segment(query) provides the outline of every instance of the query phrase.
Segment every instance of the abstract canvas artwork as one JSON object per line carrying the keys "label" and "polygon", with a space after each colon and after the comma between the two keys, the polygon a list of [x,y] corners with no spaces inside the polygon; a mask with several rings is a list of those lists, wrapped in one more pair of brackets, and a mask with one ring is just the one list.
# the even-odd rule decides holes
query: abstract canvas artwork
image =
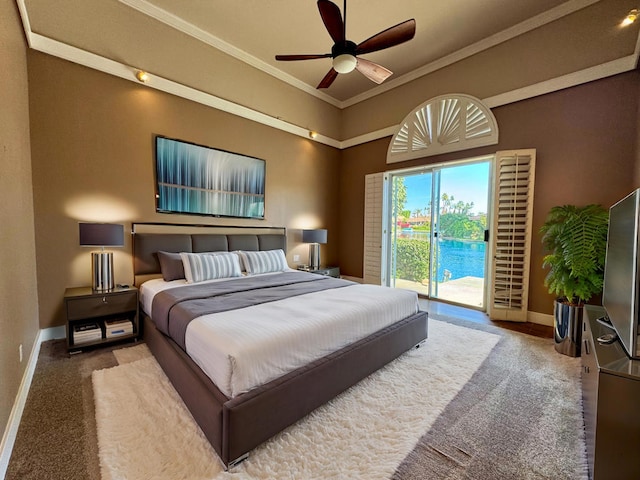
{"label": "abstract canvas artwork", "polygon": [[156,147],[157,211],[164,213],[180,213],[217,216],[264,219],[265,205],[265,161],[260,159],[156,135]]}

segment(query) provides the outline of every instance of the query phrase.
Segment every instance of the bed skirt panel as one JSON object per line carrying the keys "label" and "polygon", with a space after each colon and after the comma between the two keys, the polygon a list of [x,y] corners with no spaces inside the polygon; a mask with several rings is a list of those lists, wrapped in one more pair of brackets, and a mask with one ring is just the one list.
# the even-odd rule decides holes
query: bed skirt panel
{"label": "bed skirt panel", "polygon": [[267,384],[230,400],[223,406],[223,459],[226,463],[243,455],[377,370],[427,338],[427,312],[419,312],[336,352],[313,362]]}
{"label": "bed skirt panel", "polygon": [[144,340],[152,353],[191,413],[208,440],[220,456],[222,451],[222,406],[229,398],[221,393],[204,373],[176,343],[172,341],[156,328],[152,320],[145,314],[144,325]]}
{"label": "bed skirt panel", "polygon": [[427,338],[427,312],[419,312],[355,343],[251,391],[231,399],[222,394],[196,364],[171,340],[156,329],[152,321],[145,316],[144,337],[150,349],[182,398],[196,421],[226,466],[244,455],[265,441],[391,361]]}

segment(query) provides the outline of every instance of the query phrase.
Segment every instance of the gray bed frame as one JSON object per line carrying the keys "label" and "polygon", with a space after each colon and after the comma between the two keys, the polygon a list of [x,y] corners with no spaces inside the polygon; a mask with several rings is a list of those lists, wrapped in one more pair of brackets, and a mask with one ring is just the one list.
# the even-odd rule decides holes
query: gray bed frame
{"label": "gray bed frame", "polygon": [[[251,450],[427,338],[427,312],[419,312],[359,341],[255,389],[232,398],[225,396],[175,342],[155,328],[153,321],[144,314],[143,335],[149,348],[226,467],[230,468],[246,458]],[[244,250],[248,251],[269,250],[281,248],[286,251],[286,235],[283,229],[278,229],[283,233],[249,234],[133,233],[134,271],[136,286],[149,278],[161,276],[156,251],[192,252]]]}

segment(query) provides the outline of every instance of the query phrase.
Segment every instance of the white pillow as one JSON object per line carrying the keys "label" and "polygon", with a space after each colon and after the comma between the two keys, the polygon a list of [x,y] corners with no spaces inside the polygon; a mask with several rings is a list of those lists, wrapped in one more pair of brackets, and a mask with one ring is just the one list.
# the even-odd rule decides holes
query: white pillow
{"label": "white pillow", "polygon": [[185,272],[185,276],[187,283],[195,283],[213,279],[239,277],[242,275],[238,256],[234,253],[227,252],[205,253],[192,253],[180,252]]}
{"label": "white pillow", "polygon": [[281,248],[277,250],[259,251],[239,251],[238,253],[240,256],[247,274],[252,275],[266,273],[285,271],[289,269],[284,252]]}

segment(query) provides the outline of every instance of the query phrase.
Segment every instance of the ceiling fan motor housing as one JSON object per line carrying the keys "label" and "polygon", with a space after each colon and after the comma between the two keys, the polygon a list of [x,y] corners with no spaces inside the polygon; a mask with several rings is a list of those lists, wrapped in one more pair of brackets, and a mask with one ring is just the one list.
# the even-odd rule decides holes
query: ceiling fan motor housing
{"label": "ceiling fan motor housing", "polygon": [[357,45],[351,41],[345,40],[344,42],[340,42],[333,45],[331,50],[332,58],[336,58],[338,56],[342,54],[349,54],[356,57],[356,51]]}

